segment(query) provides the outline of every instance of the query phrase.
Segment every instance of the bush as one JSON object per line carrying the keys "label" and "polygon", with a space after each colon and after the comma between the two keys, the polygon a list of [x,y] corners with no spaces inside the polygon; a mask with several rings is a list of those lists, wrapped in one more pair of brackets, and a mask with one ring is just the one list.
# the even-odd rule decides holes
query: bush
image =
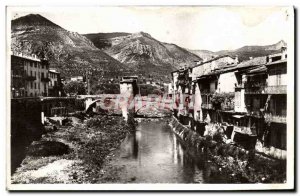
{"label": "bush", "polygon": [[216,109],[221,109],[221,106],[224,105],[224,107],[231,107],[234,103],[234,93],[217,93],[213,94],[213,95],[211,99],[212,106]]}
{"label": "bush", "polygon": [[72,81],[68,83],[63,87],[65,93],[72,95],[82,95],[86,94],[86,91],[85,86],[83,82]]}
{"label": "bush", "polygon": [[52,141],[40,141],[42,142],[35,143],[28,147],[28,155],[35,156],[58,156],[69,153],[69,146],[64,144],[60,142]]}

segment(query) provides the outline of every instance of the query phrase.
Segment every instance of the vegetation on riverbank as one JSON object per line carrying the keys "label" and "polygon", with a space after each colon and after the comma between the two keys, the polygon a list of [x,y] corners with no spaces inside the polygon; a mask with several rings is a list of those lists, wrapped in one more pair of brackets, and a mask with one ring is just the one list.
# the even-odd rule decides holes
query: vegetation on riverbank
{"label": "vegetation on riverbank", "polygon": [[39,183],[95,183],[101,175],[102,170],[102,165],[109,153],[118,147],[128,132],[132,131],[133,127],[125,122],[122,117],[101,115],[86,119],[87,118],[80,119],[75,117],[71,117],[71,123],[67,123],[69,126],[58,126],[57,130],[51,131],[44,134],[41,139],[32,143],[28,148],[26,156],[21,165],[12,176],[12,183],[26,184]]}
{"label": "vegetation on riverbank", "polygon": [[219,168],[219,175],[223,175],[228,176],[228,182],[233,183],[284,183],[286,179],[286,162],[282,160],[277,160],[262,156],[252,151],[245,150],[239,147],[230,144],[226,144],[215,135],[207,135],[204,137],[202,137],[197,133],[179,123],[178,121],[173,118],[170,123],[173,128],[174,132],[179,136],[186,147],[191,151],[207,155],[208,160],[209,160],[216,164]]}

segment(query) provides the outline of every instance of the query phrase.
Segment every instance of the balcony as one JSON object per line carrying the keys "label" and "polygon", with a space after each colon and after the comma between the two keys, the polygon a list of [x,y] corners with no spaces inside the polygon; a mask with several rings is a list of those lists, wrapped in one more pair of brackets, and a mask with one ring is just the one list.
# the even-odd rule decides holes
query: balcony
{"label": "balcony", "polygon": [[236,132],[247,135],[252,136],[256,136],[257,134],[255,130],[250,128],[251,127],[239,126],[234,125],[233,131]]}
{"label": "balcony", "polygon": [[247,82],[244,84],[245,90],[245,94],[265,94],[265,91],[266,83],[260,82]]}
{"label": "balcony", "polygon": [[275,115],[269,114],[271,113],[266,113],[264,116],[266,122],[270,122],[281,123],[286,123],[286,116]]}
{"label": "balcony", "polygon": [[204,109],[213,109],[213,108],[212,104],[203,104],[200,106]]}
{"label": "balcony", "polygon": [[36,77],[34,76],[27,76],[26,75],[25,80],[30,81],[35,81],[36,79]]}
{"label": "balcony", "polygon": [[49,82],[52,81],[48,78],[41,78],[41,81],[44,82]]}
{"label": "balcony", "polygon": [[225,111],[229,111],[234,110],[234,104],[226,104],[228,105],[222,104],[221,106],[221,110]]}
{"label": "balcony", "polygon": [[245,94],[286,94],[286,90],[287,86],[286,85],[268,86],[264,83],[259,83],[251,84],[247,83],[249,84],[245,84]]}
{"label": "balcony", "polygon": [[279,85],[277,86],[266,86],[265,89],[265,93],[268,94],[286,94],[287,92],[287,86],[285,85]]}
{"label": "balcony", "polygon": [[189,85],[189,81],[183,80],[178,80],[176,84],[176,85],[183,86],[188,86]]}

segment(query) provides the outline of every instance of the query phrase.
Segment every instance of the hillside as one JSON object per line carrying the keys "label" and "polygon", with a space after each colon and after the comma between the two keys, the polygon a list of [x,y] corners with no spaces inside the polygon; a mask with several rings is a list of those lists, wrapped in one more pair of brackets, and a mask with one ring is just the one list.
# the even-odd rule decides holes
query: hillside
{"label": "hillside", "polygon": [[143,32],[131,34],[122,33],[100,34],[90,34],[84,35],[88,38],[97,46],[108,54],[114,58],[127,65],[136,73],[148,77],[149,75],[153,78],[158,78],[164,81],[170,81],[170,72],[179,68],[183,66],[188,66],[196,64],[194,61],[198,61],[202,59],[201,58],[178,46],[174,44],[163,43],[155,39],[150,35]]}
{"label": "hillside", "polygon": [[283,40],[282,40],[277,43],[272,45],[260,46],[245,46],[235,50],[225,50],[217,52],[218,55],[226,55],[224,54],[233,55],[238,55],[240,61],[243,61],[248,59],[251,57],[258,57],[276,53],[280,52],[282,47],[287,45],[286,44]]}
{"label": "hillside", "polygon": [[21,52],[27,54],[36,54],[40,57],[44,57],[49,58],[50,66],[57,68],[62,74],[64,76],[84,75],[87,69],[93,70],[94,77],[98,78],[105,77],[113,77],[120,74],[118,71],[123,72],[128,71],[127,67],[96,47],[94,45],[89,39],[75,32],[71,32],[66,30],[40,15],[30,14],[11,21],[11,34],[12,42],[11,49],[15,52]]}
{"label": "hillside", "polygon": [[286,47],[288,45],[282,40],[277,43],[272,45],[260,46],[246,46],[239,48],[235,50],[222,50],[217,52],[213,52],[208,50],[188,50],[191,52],[197,55],[203,59],[209,60],[213,57],[224,55],[229,55],[234,56],[238,55],[239,61],[242,61],[247,60],[251,57],[259,57],[268,55],[280,52],[282,47]]}
{"label": "hillside", "polygon": [[198,56],[204,60],[205,61],[212,59],[217,56],[219,55],[214,52],[207,50],[189,50],[190,52]]}

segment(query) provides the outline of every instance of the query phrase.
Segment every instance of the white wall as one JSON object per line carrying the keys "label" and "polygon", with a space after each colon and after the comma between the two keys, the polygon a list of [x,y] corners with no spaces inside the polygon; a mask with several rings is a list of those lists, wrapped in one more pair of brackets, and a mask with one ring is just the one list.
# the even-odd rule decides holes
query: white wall
{"label": "white wall", "polygon": [[[47,77],[48,71],[48,70],[45,65],[43,69],[42,68],[41,63],[39,62],[34,62],[35,65],[37,63],[37,67],[34,66],[31,61],[24,61],[24,69],[29,77],[31,73],[32,70],[32,76],[36,76],[36,80],[32,81],[33,85],[31,89],[31,82],[29,81],[26,82],[27,86],[27,93],[29,96],[32,92],[32,94],[34,97],[36,93],[37,96],[42,96],[45,91],[45,85],[46,87],[46,92],[48,92],[48,84],[44,82],[41,81],[41,73],[44,73],[44,77]],[[36,83],[36,87],[35,89],[34,83]],[[40,89],[39,87],[40,84]],[[34,74],[35,73],[37,74]]]}
{"label": "white wall", "polygon": [[235,92],[235,84],[237,84],[238,83],[235,75],[234,72],[227,72],[229,73],[220,74],[218,82],[218,93],[220,93],[225,92],[223,93]]}

